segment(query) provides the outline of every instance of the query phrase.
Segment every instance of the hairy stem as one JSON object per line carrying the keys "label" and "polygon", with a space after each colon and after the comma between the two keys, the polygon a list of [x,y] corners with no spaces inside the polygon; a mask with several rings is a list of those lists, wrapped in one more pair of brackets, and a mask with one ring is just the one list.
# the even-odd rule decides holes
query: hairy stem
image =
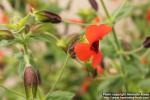
{"label": "hairy stem", "polygon": [[[117,37],[116,32],[114,27],[112,27],[112,31],[114,39],[115,39],[115,43],[117,44],[117,47],[120,51],[121,47],[119,41]],[[111,24],[112,22],[112,21],[109,13],[103,0],[100,0],[102,6],[106,15],[108,18],[110,22]]]}
{"label": "hairy stem", "polygon": [[[120,51],[123,49],[121,47],[118,39],[117,36],[114,26],[113,25],[112,30],[113,36],[116,44],[117,46],[117,50]],[[111,24],[113,23],[110,15],[108,11],[104,2],[104,0],[100,0],[100,1],[105,13],[109,20]],[[125,72],[124,66],[122,64],[121,67],[122,74],[124,77],[126,73]],[[124,87],[126,91],[128,91],[128,87],[126,83],[124,86]],[[121,55],[119,56],[120,60],[123,60],[125,58]],[[127,3],[125,2],[128,0],[125,0],[122,6]],[[121,9],[120,7],[119,9]],[[117,11],[117,13],[118,13],[118,12]]]}
{"label": "hairy stem", "polygon": [[142,46],[138,48],[130,51],[124,51],[123,54],[128,55],[138,52],[142,50],[143,50],[143,46]]}
{"label": "hairy stem", "polygon": [[46,32],[44,33],[48,35],[57,41],[60,39],[52,33]]}
{"label": "hairy stem", "polygon": [[57,84],[61,78],[67,63],[69,59],[69,55],[68,53],[65,61],[61,68],[57,78],[50,91],[51,92],[54,90]]}

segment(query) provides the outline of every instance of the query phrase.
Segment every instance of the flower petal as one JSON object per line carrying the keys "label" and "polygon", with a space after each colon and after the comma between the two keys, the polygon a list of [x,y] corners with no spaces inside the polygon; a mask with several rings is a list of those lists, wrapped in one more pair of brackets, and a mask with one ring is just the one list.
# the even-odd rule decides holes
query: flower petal
{"label": "flower petal", "polygon": [[92,64],[94,68],[98,67],[96,66],[99,65],[102,59],[102,53],[99,51],[98,53],[94,53],[93,56],[93,60]]}
{"label": "flower petal", "polygon": [[91,56],[92,52],[90,49],[90,48],[89,44],[85,43],[77,43],[75,46],[74,50],[79,59],[83,61],[87,61]]}
{"label": "flower petal", "polygon": [[96,25],[91,25],[87,27],[85,35],[86,35],[87,40],[91,43],[93,43],[93,42],[98,40],[98,26]]}
{"label": "flower petal", "polygon": [[98,26],[96,25],[92,25],[88,26],[86,30],[86,34],[85,34],[87,39],[90,43],[94,43],[92,42],[97,41],[101,39],[110,31],[111,31],[112,27],[109,26],[105,24],[102,24]]}
{"label": "flower petal", "polygon": [[91,83],[92,79],[91,77],[86,77],[88,78],[85,78],[82,84],[80,92],[83,93],[87,91]]}
{"label": "flower petal", "polygon": [[112,30],[112,27],[105,24],[101,24],[99,27],[99,39],[101,39],[106,35]]}
{"label": "flower petal", "polygon": [[97,66],[96,69],[98,75],[102,75],[103,72],[103,68],[101,66]]}
{"label": "flower petal", "polygon": [[150,9],[149,10],[148,8],[146,17],[148,21],[149,23],[150,21]]}

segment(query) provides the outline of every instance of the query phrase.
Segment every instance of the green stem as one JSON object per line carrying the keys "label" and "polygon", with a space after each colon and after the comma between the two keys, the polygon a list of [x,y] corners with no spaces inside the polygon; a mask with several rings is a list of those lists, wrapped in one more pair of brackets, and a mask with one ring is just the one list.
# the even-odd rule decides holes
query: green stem
{"label": "green stem", "polygon": [[20,6],[20,0],[15,0],[15,9],[18,10]]}
{"label": "green stem", "polygon": [[[114,26],[113,25],[112,30],[113,36],[115,40],[116,46],[117,44],[117,48],[118,50],[116,51],[120,51],[123,49],[121,47],[118,39],[117,36]],[[112,25],[113,22],[113,20],[112,22],[111,17],[109,13],[103,0],[100,0],[100,1],[105,13],[109,20]],[[125,70],[123,66],[121,68],[123,76],[125,76],[126,72],[125,74]],[[126,83],[124,86],[124,87],[126,91],[128,91],[128,87]],[[120,60],[123,59],[124,59],[120,54],[119,58],[120,56]],[[122,7],[126,2],[128,0],[125,0],[123,4],[123,5],[121,5]],[[119,10],[121,8],[120,6]],[[118,12],[117,11],[117,13],[118,13]]]}
{"label": "green stem", "polygon": [[101,3],[103,8],[106,15],[109,19],[111,21],[109,12],[108,11],[103,0],[100,0]]}
{"label": "green stem", "polygon": [[[114,27],[112,27],[112,31],[114,39],[115,39],[115,43],[117,44],[117,47],[120,51],[121,47],[119,41],[117,37],[116,32]],[[108,18],[110,22],[111,24],[112,22],[112,21],[109,13],[103,0],[100,0],[101,3],[105,13]]]}
{"label": "green stem", "polygon": [[56,36],[54,35],[53,34],[53,33],[46,32],[44,33],[50,36],[57,41],[60,39]]}
{"label": "green stem", "polygon": [[143,46],[140,47],[131,51],[124,51],[123,54],[128,55],[141,51],[143,48]]}
{"label": "green stem", "polygon": [[39,100],[45,100],[43,97],[43,93],[42,95],[41,90],[42,89],[38,88],[38,96]]}
{"label": "green stem", "polygon": [[17,95],[18,96],[25,98],[25,96],[15,91],[9,89],[0,84],[0,87],[6,90],[7,91]]}
{"label": "green stem", "polygon": [[[26,65],[30,65],[29,53],[28,52],[27,42],[26,42],[23,44],[24,48],[24,60]],[[32,100],[34,100],[34,98],[32,92],[32,88],[29,88],[25,86],[26,100],[30,100],[28,99],[32,98]],[[24,66],[27,67],[29,66]]]}
{"label": "green stem", "polygon": [[55,88],[57,84],[61,78],[67,63],[69,59],[69,54],[67,52],[67,56],[65,61],[61,68],[59,73],[55,82],[50,90],[51,93]]}
{"label": "green stem", "polygon": [[143,57],[147,57],[150,52],[150,49],[149,49],[141,56]]}
{"label": "green stem", "polygon": [[26,64],[30,64],[29,56],[28,49],[26,44],[24,44],[24,59]]}
{"label": "green stem", "polygon": [[121,49],[121,47],[118,39],[116,33],[114,26],[112,29],[114,40],[115,38],[115,43],[116,43],[119,50]]}

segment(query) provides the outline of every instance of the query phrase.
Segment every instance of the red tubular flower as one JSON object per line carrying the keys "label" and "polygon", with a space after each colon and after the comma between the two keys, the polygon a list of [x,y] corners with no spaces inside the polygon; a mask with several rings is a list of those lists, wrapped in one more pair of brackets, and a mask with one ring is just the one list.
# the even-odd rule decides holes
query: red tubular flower
{"label": "red tubular flower", "polygon": [[100,24],[102,25],[91,25],[87,27],[86,32],[85,34],[87,39],[89,43],[78,43],[75,45],[75,49],[74,50],[78,58],[83,61],[87,61],[88,59],[92,57],[92,64],[94,68],[98,67],[96,66],[99,65],[102,59],[102,54],[99,49],[99,40],[101,40],[104,36],[108,34],[108,32],[110,32],[112,28],[109,26],[105,24]]}
{"label": "red tubular flower", "polygon": [[96,69],[98,75],[102,75],[103,72],[103,68],[101,66],[97,66]]}
{"label": "red tubular flower", "polygon": [[69,21],[75,23],[83,24],[85,22],[83,20],[75,18],[71,18],[73,19],[66,19]]}
{"label": "red tubular flower", "polygon": [[148,9],[146,17],[148,21],[149,23],[150,21],[150,9]]}
{"label": "red tubular flower", "polygon": [[0,57],[3,57],[4,55],[4,54],[1,50],[0,52]]}
{"label": "red tubular flower", "polygon": [[6,54],[2,51],[0,51],[0,59],[4,57],[5,55]]}

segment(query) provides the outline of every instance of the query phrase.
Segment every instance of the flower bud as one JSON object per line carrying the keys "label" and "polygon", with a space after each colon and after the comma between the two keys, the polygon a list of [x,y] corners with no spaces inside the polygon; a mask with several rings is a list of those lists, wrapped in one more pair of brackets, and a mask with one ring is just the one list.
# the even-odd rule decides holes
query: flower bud
{"label": "flower bud", "polygon": [[95,11],[98,11],[98,5],[96,1],[97,0],[89,0],[90,3],[92,7]]}
{"label": "flower bud", "polygon": [[43,22],[57,23],[60,23],[62,20],[60,16],[52,12],[51,12],[44,10],[43,11],[39,11],[35,13],[35,16],[38,21]]}
{"label": "flower bud", "polygon": [[71,57],[71,58],[75,59],[76,57],[76,53],[74,51],[74,44],[72,45],[68,48],[69,50],[68,51]]}
{"label": "flower bud", "polygon": [[67,48],[70,55],[74,60],[76,58],[76,54],[74,50],[74,47],[76,43],[80,38],[80,35],[78,34],[71,34],[73,35],[69,35],[67,38],[69,39],[68,42]]}
{"label": "flower bud", "polygon": [[35,77],[35,73],[32,67],[30,66],[26,66],[26,68],[24,74],[24,85],[27,86],[31,87],[33,84]]}
{"label": "flower bud", "polygon": [[147,37],[146,37],[145,41],[143,43],[144,48],[150,48],[150,36],[149,36]]}
{"label": "flower bud", "polygon": [[38,70],[35,71],[35,76],[36,76],[33,82],[33,88],[32,89],[33,97],[36,97],[36,94],[38,85],[42,84],[41,83],[41,79],[40,74]]}
{"label": "flower bud", "polygon": [[41,78],[39,70],[36,70],[37,82],[39,86],[41,83]]}
{"label": "flower bud", "polygon": [[6,30],[0,30],[0,40],[3,39],[8,39],[6,40],[12,39],[15,37],[13,35],[10,31]]}
{"label": "flower bud", "polygon": [[149,23],[150,21],[150,9],[147,10],[146,18]]}
{"label": "flower bud", "polygon": [[27,23],[25,26],[25,32],[26,34],[29,33],[30,29],[30,27]]}
{"label": "flower bud", "polygon": [[40,82],[39,80],[39,76],[37,72],[33,69],[31,65],[26,65],[24,75],[24,84],[27,97],[32,97],[30,96],[36,97],[37,87]]}
{"label": "flower bud", "polygon": [[61,39],[56,42],[56,45],[65,51],[66,51],[66,49],[67,45],[65,40],[64,39],[64,38]]}

